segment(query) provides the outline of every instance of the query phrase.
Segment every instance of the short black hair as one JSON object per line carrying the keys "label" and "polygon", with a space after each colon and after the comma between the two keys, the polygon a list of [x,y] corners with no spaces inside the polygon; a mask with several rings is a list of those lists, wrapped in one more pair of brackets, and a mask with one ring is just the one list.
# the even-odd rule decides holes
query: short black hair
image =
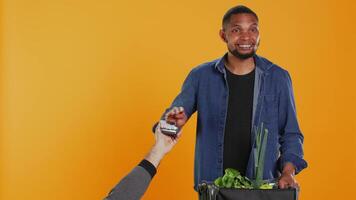
{"label": "short black hair", "polygon": [[223,17],[222,24],[223,28],[224,28],[226,24],[230,21],[232,15],[239,14],[252,14],[257,20],[257,21],[259,20],[257,14],[249,8],[243,5],[239,5],[230,9],[225,13]]}

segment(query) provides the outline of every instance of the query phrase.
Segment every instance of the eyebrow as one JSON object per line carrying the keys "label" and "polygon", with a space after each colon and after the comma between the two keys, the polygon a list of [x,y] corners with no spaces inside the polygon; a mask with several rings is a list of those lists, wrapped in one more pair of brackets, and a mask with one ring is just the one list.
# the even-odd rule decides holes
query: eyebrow
{"label": "eyebrow", "polygon": [[[238,24],[235,24],[231,26],[233,27],[240,26],[238,27],[242,26]],[[256,23],[251,24],[257,26],[259,25]]]}

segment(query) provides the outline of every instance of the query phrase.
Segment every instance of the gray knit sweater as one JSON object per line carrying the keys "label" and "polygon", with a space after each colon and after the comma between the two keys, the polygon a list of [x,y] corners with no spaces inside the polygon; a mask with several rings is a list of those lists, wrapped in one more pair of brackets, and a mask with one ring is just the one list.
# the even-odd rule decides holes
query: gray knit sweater
{"label": "gray knit sweater", "polygon": [[104,200],[140,200],[150,183],[152,178],[149,172],[144,168],[140,166],[137,166],[127,175],[115,186]]}

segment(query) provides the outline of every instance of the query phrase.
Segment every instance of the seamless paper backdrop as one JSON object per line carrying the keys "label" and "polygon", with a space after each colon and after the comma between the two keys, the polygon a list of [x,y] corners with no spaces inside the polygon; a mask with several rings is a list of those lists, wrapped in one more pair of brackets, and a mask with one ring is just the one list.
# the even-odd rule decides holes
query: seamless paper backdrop
{"label": "seamless paper backdrop", "polygon": [[[315,0],[285,1],[199,1],[183,0],[179,1],[163,0],[136,1],[112,0],[98,1],[85,0],[1,0],[0,45],[1,61],[0,78],[0,150],[0,199],[102,199],[118,181],[140,161],[154,142],[151,127],[179,91],[184,78],[195,65],[223,56],[227,48],[218,36],[222,16],[227,9],[238,4],[246,4],[259,14],[261,43],[258,53],[288,70],[292,76],[300,125],[305,137],[305,157],[310,166],[297,177],[302,189],[300,199],[317,200],[353,199],[356,164],[355,110],[355,17],[355,2],[350,0],[328,1]],[[198,199],[193,189],[193,169],[196,115],[194,115],[186,126],[180,142],[161,164],[158,172],[144,198],[148,200],[159,199]]]}

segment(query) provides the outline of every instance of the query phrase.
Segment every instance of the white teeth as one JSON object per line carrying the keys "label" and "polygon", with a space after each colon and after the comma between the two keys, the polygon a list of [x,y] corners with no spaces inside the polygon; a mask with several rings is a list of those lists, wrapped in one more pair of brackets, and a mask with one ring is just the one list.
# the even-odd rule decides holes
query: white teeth
{"label": "white teeth", "polygon": [[250,48],[252,46],[250,45],[239,45],[239,47],[244,48]]}

